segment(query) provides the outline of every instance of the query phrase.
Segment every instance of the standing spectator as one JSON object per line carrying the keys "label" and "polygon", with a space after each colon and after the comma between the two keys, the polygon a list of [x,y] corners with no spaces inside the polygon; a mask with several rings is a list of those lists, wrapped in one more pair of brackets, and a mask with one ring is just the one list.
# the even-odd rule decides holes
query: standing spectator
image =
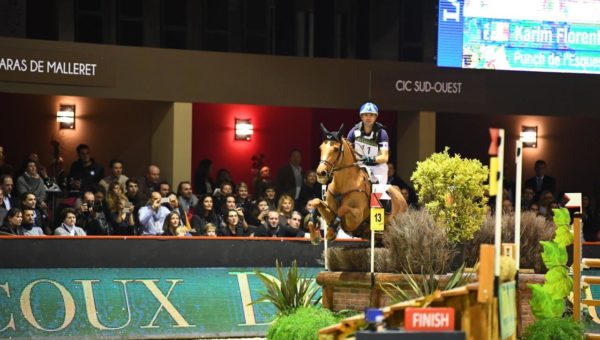
{"label": "standing spectator", "polygon": [[198,231],[205,230],[205,226],[210,223],[216,226],[221,226],[222,221],[218,213],[215,212],[214,206],[214,201],[212,195],[204,195],[200,200],[195,209],[196,214],[192,217],[191,226]]}
{"label": "standing spectator", "polygon": [[301,161],[301,152],[297,149],[293,149],[290,153],[289,162],[288,164],[279,169],[277,176],[277,191],[282,195],[290,195],[294,200],[298,199],[303,183],[303,172],[300,165]]}
{"label": "standing spectator", "polygon": [[110,162],[111,175],[108,176],[102,179],[99,184],[104,187],[107,192],[110,192],[109,187],[111,183],[116,182],[120,185],[124,192],[126,187],[126,183],[129,178],[123,174],[123,162],[118,159],[112,159]]}
{"label": "standing spectator", "polygon": [[39,227],[35,225],[35,220],[34,216],[35,212],[33,209],[26,207],[22,209],[23,217],[22,226],[25,236],[45,236],[44,231]]}
{"label": "standing spectator", "polygon": [[81,190],[92,190],[100,181],[104,176],[104,169],[102,165],[96,162],[90,155],[90,149],[88,145],[84,144],[79,144],[76,150],[78,155],[78,160],[72,163],[70,170],[70,176],[73,178],[81,179]]}
{"label": "standing spectator", "polygon": [[181,181],[178,186],[177,193],[179,204],[187,214],[191,211],[193,211],[198,203],[198,198],[193,194],[191,182],[187,181]]}
{"label": "standing spectator", "polygon": [[4,207],[9,210],[17,205],[16,203],[17,199],[12,193],[14,185],[13,178],[11,175],[2,175],[0,178],[0,188],[3,192],[3,197]]}
{"label": "standing spectator", "polygon": [[202,159],[199,164],[195,174],[194,182],[196,190],[195,189],[196,194],[201,195],[212,194],[214,189],[214,183],[210,176],[210,174],[212,167],[212,161],[208,159]]}
{"label": "standing spectator", "polygon": [[164,198],[168,197],[168,196],[171,192],[171,188],[170,184],[166,181],[161,181],[158,186],[158,191],[161,195]]}
{"label": "standing spectator", "polygon": [[130,202],[138,209],[147,203],[144,201],[142,196],[139,192],[139,187],[138,180],[134,178],[130,178],[126,183],[126,196],[129,201]]}
{"label": "standing spectator", "polygon": [[142,235],[162,235],[163,231],[164,220],[170,211],[161,204],[161,196],[159,192],[155,191],[151,193],[151,194],[147,204],[139,209],[139,220],[142,226]]}
{"label": "standing spectator", "polygon": [[0,176],[7,175],[12,175],[14,170],[13,167],[5,162],[5,158],[3,146],[0,146]]}
{"label": "standing spectator", "polygon": [[51,234],[50,223],[49,218],[45,210],[41,208],[39,204],[37,204],[37,199],[34,193],[30,192],[26,192],[21,196],[20,207],[24,212],[29,208],[33,213],[33,226],[41,228],[45,233],[49,235]]}
{"label": "standing spectator", "polygon": [[147,169],[146,175],[138,180],[139,193],[142,200],[147,201],[150,197],[152,192],[158,192],[159,188],[160,178],[160,168],[156,165],[149,165]]}
{"label": "standing spectator", "polygon": [[5,217],[7,212],[8,212],[8,208],[7,210],[4,203],[4,196],[3,191],[0,187],[0,226],[3,222]]}
{"label": "standing spectator", "polygon": [[7,213],[4,223],[0,227],[0,235],[11,235],[15,236],[24,235],[24,231],[22,227],[22,211],[18,208],[11,208]]}
{"label": "standing spectator", "polygon": [[540,196],[543,191],[550,191],[554,197],[556,194],[556,181],[553,177],[546,175],[546,170],[547,166],[545,160],[537,160],[534,166],[535,176],[528,179],[525,183],[525,187],[530,187],[535,189],[536,195],[535,199],[539,201]]}
{"label": "standing spectator", "polygon": [[295,205],[299,207],[302,207],[306,205],[306,202],[315,198],[321,198],[321,185],[317,183],[317,179],[316,172],[312,170],[305,172],[303,187],[302,187],[298,198]]}
{"label": "standing spectator", "polygon": [[257,196],[263,196],[266,188],[273,185],[271,178],[270,168],[267,166],[262,166],[259,171],[257,175],[253,180],[253,185],[254,191]]}
{"label": "standing spectator", "polygon": [[277,208],[277,199],[276,201],[277,194],[274,187],[268,185],[265,189],[263,198],[266,200],[269,206],[269,210],[276,210]]}
{"label": "standing spectator", "polygon": [[54,232],[54,235],[63,236],[87,236],[86,232],[81,228],[76,225],[76,211],[71,208],[65,208],[62,213],[62,218],[63,222],[62,222],[61,226],[57,227]]}
{"label": "standing spectator", "polygon": [[45,206],[46,192],[44,183],[37,171],[37,164],[33,161],[28,161],[26,169],[24,174],[17,179],[17,188],[19,195],[21,195],[27,192],[31,192],[34,193],[36,198],[42,206]]}
{"label": "standing spectator", "polygon": [[215,182],[216,187],[221,187],[223,183],[230,183],[232,188],[235,187],[235,183],[232,178],[230,171],[224,168],[222,168],[217,171],[216,184]]}

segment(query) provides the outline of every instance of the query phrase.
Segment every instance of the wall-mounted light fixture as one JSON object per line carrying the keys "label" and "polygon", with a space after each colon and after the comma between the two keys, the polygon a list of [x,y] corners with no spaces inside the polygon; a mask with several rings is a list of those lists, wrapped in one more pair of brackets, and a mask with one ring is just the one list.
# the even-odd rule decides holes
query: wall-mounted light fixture
{"label": "wall-mounted light fixture", "polygon": [[526,147],[537,148],[537,126],[522,126],[521,137],[521,139],[523,143],[523,147]]}
{"label": "wall-mounted light fixture", "polygon": [[60,104],[59,109],[57,113],[57,121],[59,124],[59,129],[75,129],[75,121],[76,115],[75,117],[76,105]]}
{"label": "wall-mounted light fixture", "polygon": [[250,119],[240,119],[236,118],[235,121],[235,140],[244,140],[248,141],[250,140],[252,135],[253,135],[253,126]]}

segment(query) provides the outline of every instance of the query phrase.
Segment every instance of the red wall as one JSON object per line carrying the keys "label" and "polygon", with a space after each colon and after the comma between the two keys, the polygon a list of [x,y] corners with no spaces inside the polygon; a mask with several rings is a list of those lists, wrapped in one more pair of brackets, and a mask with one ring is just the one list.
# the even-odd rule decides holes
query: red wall
{"label": "red wall", "polygon": [[[299,108],[233,104],[211,104],[197,103],[193,105],[192,174],[194,173],[199,162],[205,158],[211,159],[213,163],[212,175],[214,179],[218,169],[227,168],[236,182],[244,181],[250,184],[254,175],[251,171],[252,162],[251,157],[256,154],[261,153],[265,155],[265,164],[271,167],[272,178],[276,177],[277,170],[288,162],[290,149],[296,148],[302,151],[302,169],[316,169],[319,157],[318,147],[321,142],[321,131],[319,126],[322,121],[329,130],[336,130],[344,122],[344,134],[359,121],[358,110]],[[234,141],[234,118],[251,119],[254,127],[254,134],[250,141]],[[380,121],[388,127],[388,131],[393,134],[396,118],[393,113],[381,113]]]}

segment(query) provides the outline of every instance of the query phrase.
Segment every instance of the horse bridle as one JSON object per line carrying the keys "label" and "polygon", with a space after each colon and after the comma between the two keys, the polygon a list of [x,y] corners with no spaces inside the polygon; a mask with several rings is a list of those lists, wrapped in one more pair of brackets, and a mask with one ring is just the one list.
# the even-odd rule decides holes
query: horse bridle
{"label": "horse bridle", "polygon": [[330,170],[326,172],[326,176],[328,179],[332,176],[334,172],[342,170],[351,167],[356,166],[356,162],[349,165],[337,168],[336,169],[336,165],[339,163],[344,152],[344,145],[343,141],[338,141],[340,144],[340,149],[337,156],[336,160],[332,163],[326,160],[321,160],[320,159],[319,164],[325,164],[328,168],[329,166]]}

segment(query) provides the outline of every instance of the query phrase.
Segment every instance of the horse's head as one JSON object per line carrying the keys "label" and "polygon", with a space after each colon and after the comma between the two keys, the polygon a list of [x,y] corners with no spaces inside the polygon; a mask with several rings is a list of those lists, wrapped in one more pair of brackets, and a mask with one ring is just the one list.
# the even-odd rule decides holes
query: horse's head
{"label": "horse's head", "polygon": [[343,151],[343,144],[342,140],[343,136],[343,123],[337,131],[329,132],[321,122],[321,128],[323,135],[323,141],[320,147],[320,152],[321,152],[319,164],[316,170],[317,177],[317,181],[322,184],[326,184],[328,180],[341,158]]}

